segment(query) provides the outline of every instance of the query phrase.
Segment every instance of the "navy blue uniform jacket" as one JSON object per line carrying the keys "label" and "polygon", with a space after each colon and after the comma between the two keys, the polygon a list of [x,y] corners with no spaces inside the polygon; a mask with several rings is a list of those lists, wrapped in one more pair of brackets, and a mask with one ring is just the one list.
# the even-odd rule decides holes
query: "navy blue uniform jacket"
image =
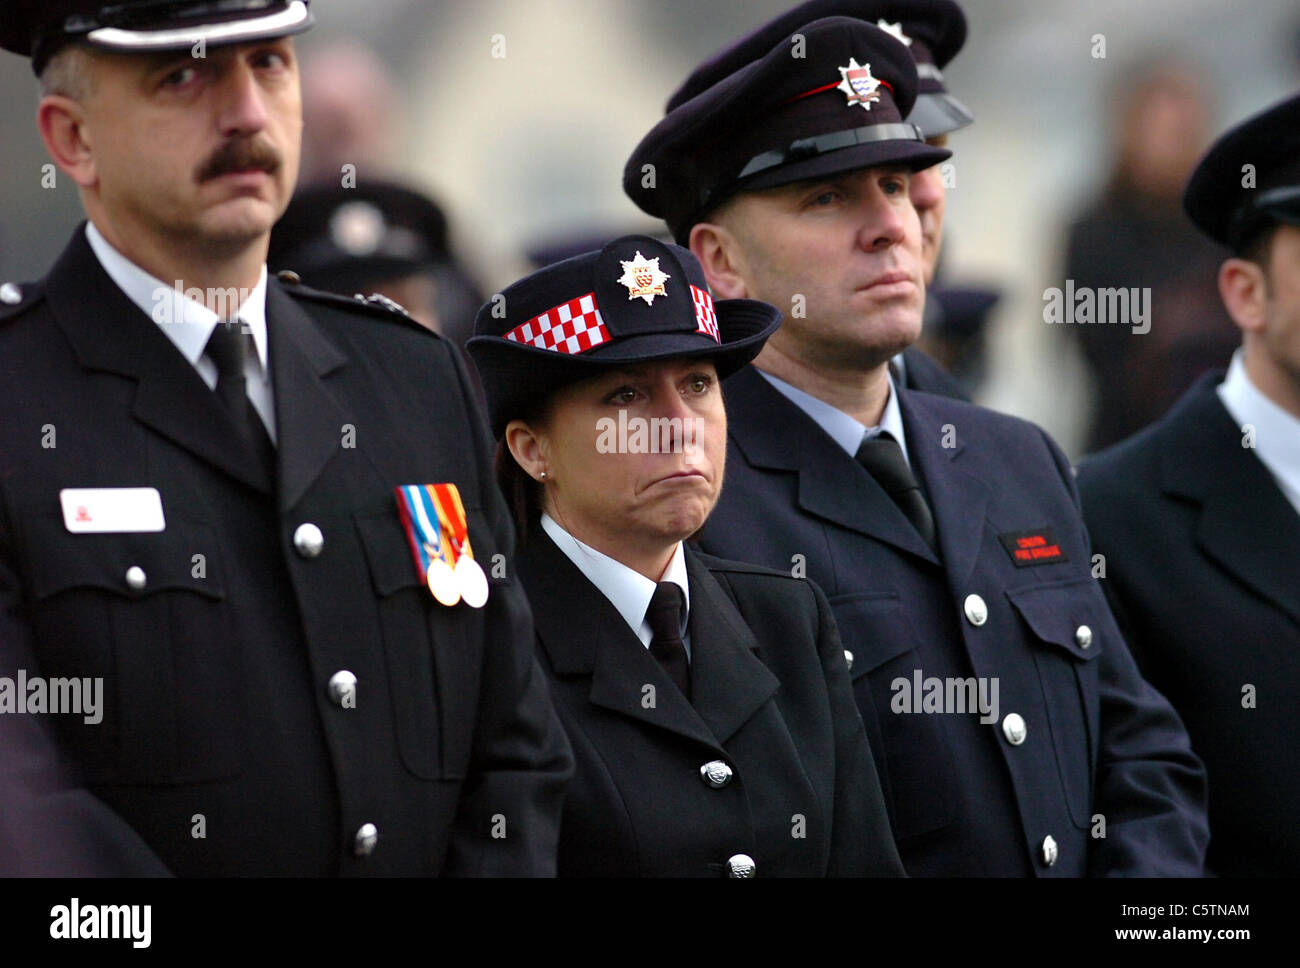
{"label": "navy blue uniform jacket", "polygon": [[[397,512],[395,486],[454,481],[464,498],[474,552],[486,565],[512,551],[512,527],[491,473],[486,431],[453,348],[400,315],[270,279],[266,307],[279,442],[275,482],[245,450],[219,400],[165,335],[106,275],[80,229],[50,275],[0,317],[0,676],[90,677],[104,680],[102,723],[71,715],[0,716],[0,868],[6,871],[201,874],[553,874],[559,813],[571,756],[531,649],[532,627],[523,591],[508,577],[496,581],[485,609],[437,605],[417,574]],[[166,527],[154,533],[69,533],[61,516],[60,488],[156,487]],[[298,552],[294,532],[307,521],[319,527],[325,542],[315,557]],[[357,677],[354,705],[334,700],[328,682],[342,669]],[[126,581],[132,567],[144,571],[143,589]]]}
{"label": "navy blue uniform jacket", "polygon": [[[519,555],[520,571],[536,617],[538,654],[551,680],[556,705],[574,749],[576,771],[565,802],[558,858],[559,876],[722,876],[729,858],[744,853],[756,863],[756,877],[902,875],[873,761],[854,701],[829,606],[817,586],[765,569],[685,551],[690,591],[691,699],[689,703],[611,604],[539,527]],[[719,760],[734,770],[730,782],[715,788],[703,781],[701,766]]]}
{"label": "navy blue uniform jacket", "polygon": [[[909,874],[1035,873],[1041,875],[1200,873],[1207,841],[1204,772],[1173,709],[1138,673],[1097,581],[1091,577],[1089,549],[1068,462],[1046,435],[1032,424],[947,398],[901,389],[899,400],[912,463],[930,498],[942,552],[942,566],[877,482],[812,421],[750,366],[723,383],[731,427],[723,497],[703,532],[702,545],[708,552],[806,574],[826,591],[851,662],[854,685],[879,768],[902,859]],[[912,679],[916,669],[953,678],[976,676],[998,683],[998,723],[983,725],[971,714],[942,715],[894,712],[895,679]],[[1034,532],[1060,546],[1061,557],[1018,568],[1000,536]],[[977,626],[966,615],[970,595],[982,598],[988,618]],[[1024,720],[1024,741],[1013,745],[1005,719],[1013,712]],[[1087,647],[1080,643],[1083,624],[1092,632]]]}
{"label": "navy blue uniform jacket", "polygon": [[1141,433],[1083,463],[1078,476],[1084,511],[1096,550],[1106,556],[1107,576],[1103,584],[1144,674],[1170,699],[1185,721],[1194,746],[1208,769],[1211,839],[1207,862],[1210,870],[1223,875],[1300,875],[1300,722],[1294,699],[1300,686],[1300,517],[1252,450],[1243,446],[1243,432],[1216,396],[1222,372],[1204,376],[1162,420]]}

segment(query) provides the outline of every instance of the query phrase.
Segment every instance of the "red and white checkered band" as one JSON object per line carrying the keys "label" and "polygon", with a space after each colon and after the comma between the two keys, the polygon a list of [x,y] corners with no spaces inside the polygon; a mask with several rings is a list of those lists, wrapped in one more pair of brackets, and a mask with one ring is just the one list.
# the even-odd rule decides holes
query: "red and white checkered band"
{"label": "red and white checkered band", "polygon": [[611,337],[604,324],[596,304],[594,293],[590,293],[549,310],[506,333],[504,338],[543,349],[568,354],[579,354],[609,341]]}
{"label": "red and white checkered band", "polygon": [[720,344],[720,336],[712,298],[709,292],[691,284],[691,290],[697,322],[697,332],[704,333],[710,336]]}

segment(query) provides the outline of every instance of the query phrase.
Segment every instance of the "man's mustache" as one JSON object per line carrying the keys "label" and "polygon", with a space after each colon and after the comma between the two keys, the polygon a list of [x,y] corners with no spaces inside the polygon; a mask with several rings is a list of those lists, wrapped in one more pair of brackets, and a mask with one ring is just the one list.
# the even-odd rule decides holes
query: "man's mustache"
{"label": "man's mustache", "polygon": [[279,151],[273,146],[263,141],[239,139],[224,142],[198,170],[198,181],[203,182],[228,173],[251,170],[262,170],[272,174],[279,169],[282,161]]}

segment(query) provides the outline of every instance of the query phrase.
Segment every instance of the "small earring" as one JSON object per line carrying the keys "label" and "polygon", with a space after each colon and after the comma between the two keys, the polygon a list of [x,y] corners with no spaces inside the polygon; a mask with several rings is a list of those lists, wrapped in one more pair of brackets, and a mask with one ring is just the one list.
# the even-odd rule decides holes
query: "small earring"
{"label": "small earring", "polygon": [[540,472],[539,479],[544,481],[547,476],[547,472],[543,470]]}

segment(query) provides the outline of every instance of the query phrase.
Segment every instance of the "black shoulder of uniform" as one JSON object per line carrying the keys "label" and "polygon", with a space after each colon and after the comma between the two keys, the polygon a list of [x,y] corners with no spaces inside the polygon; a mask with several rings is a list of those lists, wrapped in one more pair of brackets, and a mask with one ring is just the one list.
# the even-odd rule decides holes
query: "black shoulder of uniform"
{"label": "black shoulder of uniform", "polygon": [[17,317],[41,301],[44,296],[44,282],[39,282],[18,284],[18,283],[5,282],[0,284],[0,326]]}
{"label": "black shoulder of uniform", "polygon": [[296,298],[329,306],[342,310],[356,312],[369,317],[382,319],[411,327],[433,338],[441,340],[441,336],[413,319],[402,306],[385,296],[378,294],[348,296],[316,289],[303,284],[296,273],[284,269],[275,275],[285,293]]}
{"label": "black shoulder of uniform", "polygon": [[717,557],[703,552],[692,546],[692,551],[708,571],[715,573],[742,574],[771,577],[791,581],[801,581],[788,572],[771,569],[763,566]]}

